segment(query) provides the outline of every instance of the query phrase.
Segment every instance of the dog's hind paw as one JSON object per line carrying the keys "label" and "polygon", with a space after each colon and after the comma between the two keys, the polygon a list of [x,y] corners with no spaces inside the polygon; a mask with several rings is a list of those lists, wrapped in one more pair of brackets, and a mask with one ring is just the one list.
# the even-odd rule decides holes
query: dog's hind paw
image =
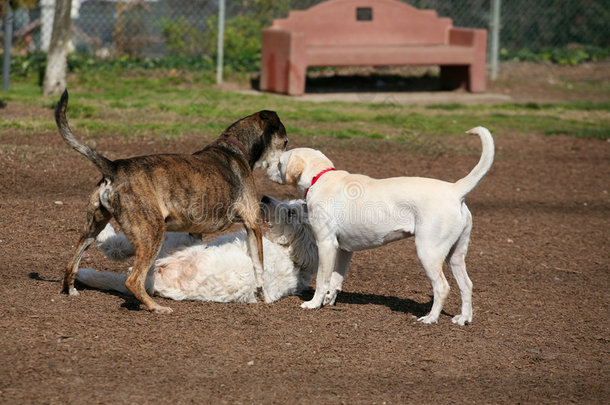
{"label": "dog's hind paw", "polygon": [[152,312],[159,314],[170,314],[174,311],[169,307],[165,307],[159,305],[152,309]]}
{"label": "dog's hind paw", "polygon": [[426,324],[430,324],[437,323],[438,319],[438,318],[431,315],[426,315],[428,316],[425,316],[418,318],[418,321],[423,323]]}
{"label": "dog's hind paw", "polygon": [[64,293],[70,296],[79,296],[80,294],[76,289],[76,288],[72,286],[66,290],[66,289],[63,290],[59,293]]}
{"label": "dog's hind paw", "polygon": [[328,291],[324,298],[323,305],[324,306],[334,306],[336,302],[337,295],[340,290],[338,290]]}
{"label": "dog's hind paw", "polygon": [[457,324],[463,326],[467,324],[471,324],[472,322],[472,316],[469,316],[462,314],[455,316],[452,318],[452,322]]}

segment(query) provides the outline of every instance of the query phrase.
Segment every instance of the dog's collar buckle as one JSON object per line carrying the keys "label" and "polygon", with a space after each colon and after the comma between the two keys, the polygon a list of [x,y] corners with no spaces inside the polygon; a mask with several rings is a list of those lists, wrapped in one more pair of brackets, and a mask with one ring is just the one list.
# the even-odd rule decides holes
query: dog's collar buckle
{"label": "dog's collar buckle", "polygon": [[242,152],[246,161],[249,161],[249,155],[246,149],[242,143],[232,135],[228,134],[222,134],[219,139],[222,139],[232,143]]}
{"label": "dog's collar buckle", "polygon": [[319,173],[313,178],[310,186],[306,189],[304,198],[306,198],[309,190],[319,179],[322,175],[330,171],[334,171],[337,170],[333,167],[334,168],[329,168],[324,170]]}

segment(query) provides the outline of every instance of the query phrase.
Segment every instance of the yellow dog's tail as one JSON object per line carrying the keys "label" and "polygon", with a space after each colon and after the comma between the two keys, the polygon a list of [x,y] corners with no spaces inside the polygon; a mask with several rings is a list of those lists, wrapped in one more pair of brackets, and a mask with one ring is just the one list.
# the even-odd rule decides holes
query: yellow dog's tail
{"label": "yellow dog's tail", "polygon": [[482,144],[482,152],[481,157],[478,163],[468,175],[454,183],[454,185],[463,198],[478,185],[478,184],[491,167],[494,157],[494,142],[491,134],[488,129],[478,126],[467,131],[468,134],[477,135],[480,137]]}

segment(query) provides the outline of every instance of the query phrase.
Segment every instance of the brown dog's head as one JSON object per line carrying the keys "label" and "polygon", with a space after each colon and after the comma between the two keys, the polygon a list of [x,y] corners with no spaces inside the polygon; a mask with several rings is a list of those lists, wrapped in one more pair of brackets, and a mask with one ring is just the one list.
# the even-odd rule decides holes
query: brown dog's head
{"label": "brown dog's head", "polygon": [[251,168],[259,168],[263,169],[277,163],[281,154],[286,148],[288,140],[285,128],[278,116],[274,111],[263,110],[241,119],[234,123],[223,132],[222,136],[231,136],[235,138],[242,144],[249,154],[247,158],[249,164]]}

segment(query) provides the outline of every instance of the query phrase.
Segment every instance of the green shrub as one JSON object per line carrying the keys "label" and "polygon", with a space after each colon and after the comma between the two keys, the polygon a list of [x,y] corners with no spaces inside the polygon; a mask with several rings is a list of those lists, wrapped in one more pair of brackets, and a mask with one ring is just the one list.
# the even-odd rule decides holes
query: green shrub
{"label": "green shrub", "polygon": [[[270,25],[274,17],[284,14],[290,9],[288,0],[250,0],[250,12],[239,15],[225,21],[224,45],[224,58],[225,66],[235,71],[242,72],[256,71],[260,69],[261,45],[261,30]],[[208,53],[216,56],[218,32],[218,18],[215,14],[207,20],[207,29],[205,35],[205,41]]]}
{"label": "green shrub", "polygon": [[186,23],[184,17],[180,16],[177,20],[171,20],[164,18],[160,21],[161,31],[166,41],[166,45],[170,55],[189,56],[200,56],[205,53],[206,49],[204,34],[199,30],[191,26]]}
{"label": "green shrub", "polygon": [[[261,45],[261,31],[262,27],[261,23],[247,16],[238,16],[225,22],[224,47],[224,58],[225,66],[229,67],[237,71],[251,71],[258,70],[260,65]],[[210,29],[206,31],[205,38],[205,42],[207,45],[207,52],[217,58],[218,18],[215,14],[206,21]]]}
{"label": "green shrub", "polygon": [[577,65],[587,62],[604,60],[610,57],[610,48],[605,48],[594,46],[571,46],[567,47],[548,47],[535,50],[528,48],[524,48],[514,51],[510,51],[504,48],[500,52],[500,60],[522,61],[543,62],[550,62],[561,65]]}

